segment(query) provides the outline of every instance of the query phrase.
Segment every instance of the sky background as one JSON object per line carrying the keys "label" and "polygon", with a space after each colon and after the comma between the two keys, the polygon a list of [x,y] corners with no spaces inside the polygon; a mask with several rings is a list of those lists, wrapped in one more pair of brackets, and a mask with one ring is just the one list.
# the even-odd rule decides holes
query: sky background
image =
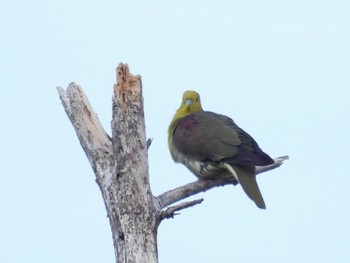
{"label": "sky background", "polygon": [[140,74],[143,80],[147,136],[154,139],[149,154],[151,188],[154,195],[196,180],[184,166],[173,163],[167,148],[167,126],[180,103],[183,90],[192,89],[200,93],[204,109],[227,115],[256,139],[262,149],[273,157],[289,155],[290,159],[280,168],[258,176],[258,182],[267,206],[267,211],[258,209],[246,196],[240,187],[229,186],[217,188],[189,199],[205,197],[202,204],[183,211],[175,219],[163,221],[159,229],[158,241],[160,262],[167,263],[290,262],[350,262],[350,176],[349,172],[350,94],[350,1],[276,1],[116,1],[55,1],[18,1],[2,0],[0,11],[0,70],[1,74],[0,117],[1,132],[0,147],[1,180],[0,185],[0,262],[12,263],[81,262],[114,262],[114,253],[109,223],[99,189],[91,168],[60,102],[56,86],[66,87],[72,81],[82,86],[105,128],[110,133],[112,87],[115,82],[115,69],[120,62],[128,63],[133,74]]}

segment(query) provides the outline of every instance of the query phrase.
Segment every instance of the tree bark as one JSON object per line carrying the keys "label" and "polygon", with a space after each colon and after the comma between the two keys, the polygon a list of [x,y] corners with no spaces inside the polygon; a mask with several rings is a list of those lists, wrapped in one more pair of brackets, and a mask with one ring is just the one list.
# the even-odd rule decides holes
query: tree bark
{"label": "tree bark", "polygon": [[[130,74],[127,64],[119,64],[116,71],[117,83],[114,87],[112,129],[112,139],[107,135],[83,91],[77,84],[71,83],[66,90],[57,87],[63,106],[77,134],[79,140],[96,176],[96,181],[100,188],[110,222],[115,251],[116,262],[125,263],[158,263],[157,242],[157,230],[160,223],[163,219],[172,218],[178,211],[201,203],[203,199],[184,202],[170,207],[174,203],[200,192],[206,191],[214,187],[237,183],[229,178],[220,180],[199,180],[166,192],[155,198],[152,194],[149,181],[147,148],[151,145],[151,140],[146,140],[141,77]],[[263,167],[257,167],[257,174],[279,167],[288,157],[275,158],[275,164]]]}
{"label": "tree bark", "polygon": [[117,83],[114,87],[112,131],[112,145],[114,155],[116,159],[113,182],[109,186],[113,197],[116,196],[115,204],[112,210],[112,220],[117,229],[116,245],[117,249],[118,262],[157,262],[157,242],[156,242],[158,222],[157,212],[153,203],[153,197],[150,189],[148,167],[147,145],[146,140],[143,102],[141,77],[131,75],[127,65],[120,65],[117,69]]}

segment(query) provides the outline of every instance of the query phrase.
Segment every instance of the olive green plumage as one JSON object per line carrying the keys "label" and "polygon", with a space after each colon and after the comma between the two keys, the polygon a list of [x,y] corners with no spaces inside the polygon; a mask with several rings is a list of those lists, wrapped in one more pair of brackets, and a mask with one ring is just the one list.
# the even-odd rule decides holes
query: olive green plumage
{"label": "olive green plumage", "polygon": [[266,208],[264,201],[256,181],[255,170],[256,165],[265,165],[272,164],[273,160],[265,153],[260,149],[258,145],[252,137],[236,125],[233,120],[226,116],[203,110],[201,106],[200,97],[198,93],[194,91],[186,91],[183,95],[182,102],[174,117],[168,129],[168,144],[171,155],[175,162],[182,163],[199,178],[204,179],[212,179],[233,176],[241,185],[248,197],[254,201],[259,208]]}

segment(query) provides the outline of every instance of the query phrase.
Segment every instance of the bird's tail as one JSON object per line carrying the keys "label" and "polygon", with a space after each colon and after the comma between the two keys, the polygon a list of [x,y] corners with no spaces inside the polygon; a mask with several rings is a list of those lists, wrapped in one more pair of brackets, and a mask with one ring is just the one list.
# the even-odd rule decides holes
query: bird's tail
{"label": "bird's tail", "polygon": [[229,166],[234,170],[235,174],[234,175],[239,182],[245,192],[250,199],[254,201],[257,206],[262,209],[266,209],[266,206],[256,180],[255,167],[239,167],[232,165]]}

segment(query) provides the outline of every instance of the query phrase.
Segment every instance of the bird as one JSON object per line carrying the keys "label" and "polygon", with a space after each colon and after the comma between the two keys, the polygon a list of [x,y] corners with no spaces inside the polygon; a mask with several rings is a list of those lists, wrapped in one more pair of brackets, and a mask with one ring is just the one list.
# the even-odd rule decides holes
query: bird
{"label": "bird", "polygon": [[177,110],[168,128],[168,145],[171,157],[176,163],[180,163],[187,167],[198,179],[211,180],[230,177],[237,183],[239,183],[248,197],[255,202],[256,206],[262,209],[267,209],[256,180],[255,166],[263,166],[273,164],[274,160],[269,155],[262,151],[255,140],[246,132],[242,129],[229,117],[209,111],[204,111],[202,107],[199,93],[192,90],[188,90],[183,93],[181,105]]}

